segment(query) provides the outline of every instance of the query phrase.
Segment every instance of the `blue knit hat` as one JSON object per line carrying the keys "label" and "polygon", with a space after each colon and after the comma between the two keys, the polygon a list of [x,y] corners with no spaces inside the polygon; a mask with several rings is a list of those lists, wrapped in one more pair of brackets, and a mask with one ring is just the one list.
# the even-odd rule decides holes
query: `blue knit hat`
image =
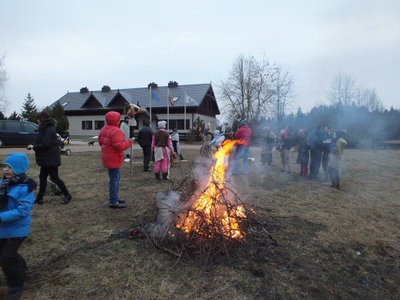
{"label": "blue knit hat", "polygon": [[11,168],[13,171],[15,175],[20,175],[24,173],[28,170],[29,166],[29,160],[26,154],[20,153],[10,153],[6,158],[3,163],[3,167],[5,165]]}

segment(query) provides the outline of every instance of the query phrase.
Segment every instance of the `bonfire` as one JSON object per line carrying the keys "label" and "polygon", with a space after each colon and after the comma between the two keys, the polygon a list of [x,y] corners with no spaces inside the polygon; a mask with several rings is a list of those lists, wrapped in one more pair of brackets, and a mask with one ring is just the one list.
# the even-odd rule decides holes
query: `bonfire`
{"label": "bonfire", "polygon": [[[243,244],[248,240],[250,234],[258,233],[258,237],[264,238],[265,234],[272,238],[262,226],[255,230],[255,210],[241,200],[238,192],[228,178],[228,165],[230,153],[238,141],[232,140],[226,140],[222,145],[213,155],[211,159],[202,157],[198,158],[191,173],[183,181],[164,192],[158,192],[157,197],[158,213],[154,223],[144,225],[141,230],[156,246],[175,254],[181,256],[183,252],[200,253],[206,254],[208,259],[210,254],[227,253],[234,245]],[[138,231],[133,230],[134,234]]]}

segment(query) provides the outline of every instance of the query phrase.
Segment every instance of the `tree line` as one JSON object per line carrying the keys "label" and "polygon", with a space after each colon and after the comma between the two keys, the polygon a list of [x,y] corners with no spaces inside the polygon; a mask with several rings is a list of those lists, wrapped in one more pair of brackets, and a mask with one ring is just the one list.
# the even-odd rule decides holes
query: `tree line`
{"label": "tree line", "polygon": [[[304,114],[299,106],[297,113],[287,113],[288,106],[293,104],[295,97],[293,90],[294,82],[289,73],[277,64],[269,61],[265,58],[257,59],[252,56],[245,57],[241,55],[234,62],[226,80],[218,83],[221,110],[227,122],[232,129],[236,130],[240,121],[245,120],[253,127],[256,136],[262,135],[263,129],[268,126],[277,131],[288,126],[294,131],[301,129],[308,131],[314,130],[317,126],[329,126],[334,130],[348,130],[347,138],[350,145],[356,146],[373,145],[388,139],[400,139],[400,111],[395,108],[385,109],[374,88],[365,88],[358,86],[356,80],[347,74],[338,74],[333,81],[327,93],[326,104],[313,107],[310,112]],[[23,119],[35,122],[38,111],[32,96],[29,92],[19,113],[13,112],[7,119]],[[61,133],[68,130],[69,124],[63,108],[60,103],[56,103],[52,108],[45,108],[57,122],[57,131]],[[0,119],[6,119],[4,112],[8,104],[5,98],[4,92],[7,75],[4,65],[5,59],[4,54],[0,59]],[[194,122],[192,130],[194,135],[200,134],[206,125],[199,119]]]}

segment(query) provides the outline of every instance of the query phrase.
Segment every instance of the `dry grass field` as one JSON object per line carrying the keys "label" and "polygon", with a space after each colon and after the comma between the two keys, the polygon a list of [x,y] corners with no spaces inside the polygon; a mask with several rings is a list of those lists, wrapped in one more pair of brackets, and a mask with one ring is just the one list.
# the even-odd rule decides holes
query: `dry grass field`
{"label": "dry grass field", "polygon": [[[48,193],[43,206],[35,205],[32,211],[32,234],[24,243],[21,250],[29,265],[29,277],[23,299],[290,299],[294,298],[321,299],[400,299],[400,150],[345,150],[343,165],[343,182],[341,190],[331,189],[327,181],[310,181],[297,175],[298,166],[294,164],[296,153],[292,153],[292,174],[281,173],[278,154],[274,153],[274,164],[265,170],[258,166],[259,150],[255,148],[250,152],[256,159],[247,178],[239,175],[235,180],[244,200],[260,208],[258,217],[277,241],[277,247],[268,240],[253,246],[250,252],[232,249],[229,258],[222,257],[206,265],[195,258],[177,258],[155,247],[145,239],[129,239],[120,232],[153,220],[156,214],[155,193],[168,189],[169,183],[155,181],[153,174],[142,172],[141,153],[135,149],[132,181],[129,174],[129,163],[123,164],[120,197],[128,202],[125,210],[112,210],[107,207],[108,183],[107,172],[101,165],[99,151],[75,152],[69,157],[63,156],[60,173],[74,197],[69,205],[61,205],[61,197]],[[184,156],[190,161],[176,163],[172,169],[172,181],[176,182],[185,176],[199,149],[185,149]],[[31,153],[32,165],[28,175],[38,178],[38,169]],[[7,291],[4,276],[0,275],[0,297]]]}

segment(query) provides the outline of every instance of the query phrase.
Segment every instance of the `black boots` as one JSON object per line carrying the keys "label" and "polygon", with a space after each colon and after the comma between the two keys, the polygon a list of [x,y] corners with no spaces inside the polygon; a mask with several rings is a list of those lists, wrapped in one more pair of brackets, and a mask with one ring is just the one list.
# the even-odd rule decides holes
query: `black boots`
{"label": "black boots", "polygon": [[155,176],[157,180],[160,180],[160,174],[159,173],[155,173]]}
{"label": "black boots", "polygon": [[168,173],[162,173],[163,179],[163,180],[167,180],[168,178]]}
{"label": "black boots", "polygon": [[63,204],[67,204],[71,201],[72,197],[69,193],[68,195],[64,195],[63,202]]}

